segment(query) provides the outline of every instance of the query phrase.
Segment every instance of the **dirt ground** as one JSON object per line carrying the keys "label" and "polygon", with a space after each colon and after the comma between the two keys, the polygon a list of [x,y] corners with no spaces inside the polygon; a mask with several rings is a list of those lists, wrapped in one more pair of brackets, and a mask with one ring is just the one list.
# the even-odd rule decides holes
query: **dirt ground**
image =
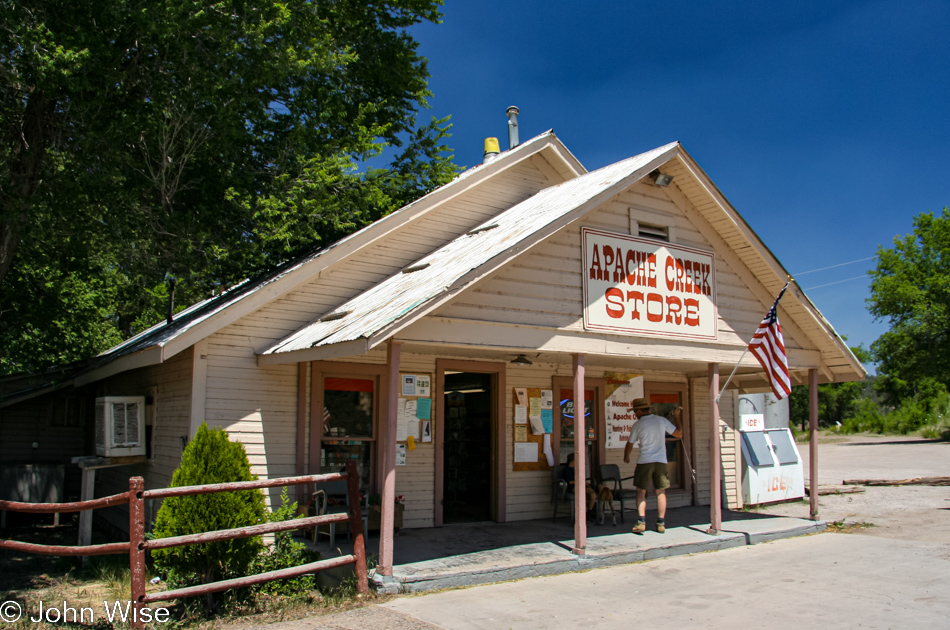
{"label": "dirt ground", "polygon": [[[864,492],[853,494],[824,495],[819,497],[819,517],[828,523],[867,524],[872,526],[857,529],[854,533],[926,542],[950,542],[950,486],[887,486],[882,487],[865,487]],[[819,444],[818,479],[820,485],[842,485],[844,480],[863,479],[883,479],[896,480],[920,477],[950,476],[950,442],[929,440],[912,437],[847,436],[840,442]],[[763,506],[760,513],[808,518],[810,504],[806,501]],[[807,444],[800,444],[799,448],[805,460],[806,480],[809,469]]]}

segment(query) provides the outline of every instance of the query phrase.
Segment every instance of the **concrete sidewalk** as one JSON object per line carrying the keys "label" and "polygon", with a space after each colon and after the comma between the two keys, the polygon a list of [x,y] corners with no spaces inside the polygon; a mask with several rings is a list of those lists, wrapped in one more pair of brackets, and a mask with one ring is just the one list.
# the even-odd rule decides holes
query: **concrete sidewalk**
{"label": "concrete sidewalk", "polygon": [[[435,528],[401,530],[395,538],[393,577],[370,574],[374,586],[380,593],[406,593],[507,581],[528,577],[557,574],[748,545],[824,531],[825,522],[723,510],[723,531],[718,535],[709,535],[709,507],[687,507],[668,510],[666,534],[655,533],[652,517],[648,522],[649,530],[641,535],[629,533],[636,516],[627,512],[626,523],[588,524],[586,556],[573,555],[573,527],[567,519],[526,521],[509,523],[476,523]],[[332,548],[325,536],[316,548],[324,559],[350,553],[352,548],[344,536],[338,536]],[[371,535],[366,545],[367,557],[378,554],[379,537]]]}
{"label": "concrete sidewalk", "polygon": [[391,577],[372,574],[370,579],[379,593],[405,593],[484,584],[605,567],[742,546],[823,531],[826,523],[793,518],[776,517],[731,520],[723,523],[723,531],[718,535],[707,534],[709,524],[668,528],[664,535],[649,530],[643,534],[631,534],[627,525],[625,533],[589,536],[585,556],[572,554],[573,539],[523,544],[470,553],[395,565]]}

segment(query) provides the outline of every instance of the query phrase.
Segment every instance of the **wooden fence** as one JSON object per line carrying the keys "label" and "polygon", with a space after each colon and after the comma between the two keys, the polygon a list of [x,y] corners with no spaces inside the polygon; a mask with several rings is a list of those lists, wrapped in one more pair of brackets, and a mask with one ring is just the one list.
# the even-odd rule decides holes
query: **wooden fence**
{"label": "wooden fence", "polygon": [[[0,501],[0,510],[39,513],[73,512],[129,504],[129,541],[97,545],[75,546],[44,545],[0,539],[0,548],[45,555],[86,556],[128,553],[130,562],[133,627],[145,627],[139,612],[146,604],[200,595],[313,573],[354,563],[358,593],[368,593],[368,584],[358,478],[355,461],[348,461],[344,472],[264,480],[145,490],[143,477],[130,477],[128,492],[92,500],[68,503],[28,503]],[[353,536],[354,548],[352,554],[260,574],[166,591],[146,593],[145,556],[149,550],[235,539],[328,524],[347,521]],[[231,529],[149,540],[145,540],[145,500],[171,497],[338,481],[347,480],[349,511]]]}

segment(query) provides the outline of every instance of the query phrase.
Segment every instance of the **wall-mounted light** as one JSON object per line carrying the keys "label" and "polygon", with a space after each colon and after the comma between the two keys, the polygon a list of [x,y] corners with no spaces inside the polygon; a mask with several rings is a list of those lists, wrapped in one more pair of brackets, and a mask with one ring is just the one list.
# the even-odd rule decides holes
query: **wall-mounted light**
{"label": "wall-mounted light", "polygon": [[657,170],[650,173],[653,178],[654,182],[657,186],[666,187],[672,182],[674,176],[667,174],[662,173]]}
{"label": "wall-mounted light", "polygon": [[527,365],[532,365],[532,363],[523,353],[520,354],[514,359],[510,362],[511,364],[524,366]]}

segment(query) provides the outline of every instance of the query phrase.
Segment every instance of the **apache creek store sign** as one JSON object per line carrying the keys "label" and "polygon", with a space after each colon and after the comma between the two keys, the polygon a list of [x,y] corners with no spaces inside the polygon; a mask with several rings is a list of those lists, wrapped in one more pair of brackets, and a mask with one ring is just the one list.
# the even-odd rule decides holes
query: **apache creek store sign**
{"label": "apache creek store sign", "polygon": [[584,323],[585,329],[654,336],[717,340],[717,326],[714,253],[647,239],[582,228],[583,254]]}

